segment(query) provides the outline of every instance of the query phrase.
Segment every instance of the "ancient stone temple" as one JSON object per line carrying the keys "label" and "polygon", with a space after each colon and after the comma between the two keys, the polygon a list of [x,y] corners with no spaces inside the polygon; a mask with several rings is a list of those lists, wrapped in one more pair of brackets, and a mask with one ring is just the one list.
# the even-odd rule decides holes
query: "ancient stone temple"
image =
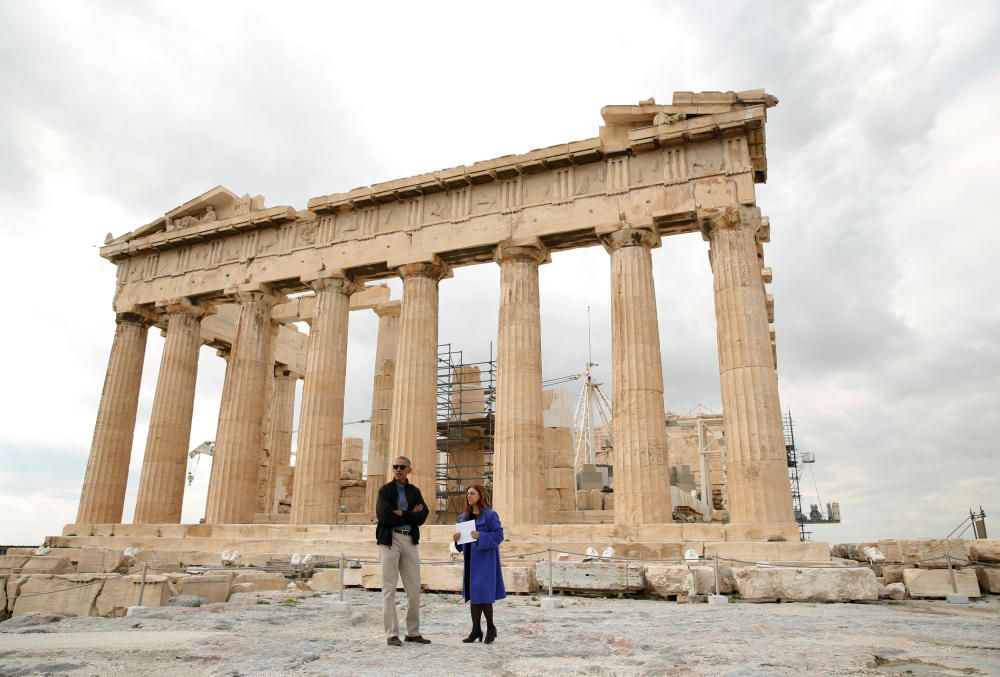
{"label": "ancient stone temple", "polygon": [[[266,205],[264,200],[217,187],[131,232],[107,239],[100,254],[117,266],[116,327],[76,523],[67,527],[66,537],[153,534],[121,523],[148,329],[159,326],[165,337],[134,521],[157,527],[157,537],[265,533],[221,525],[256,525],[274,539],[336,530],[346,502],[370,511],[373,484],[387,477],[386,464],[399,452],[414,459],[413,482],[426,489],[435,485],[436,447],[435,414],[439,291],[459,265],[496,265],[500,270],[493,489],[496,507],[525,544],[602,538],[661,553],[664,543],[798,539],[791,504],[777,387],[770,277],[762,255],[770,224],[756,204],[755,185],[766,180],[765,121],[776,98],[756,90],[741,92],[675,93],[671,104],[606,105],[597,137],[313,198],[302,208]],[[603,246],[611,276],[614,523],[588,526],[570,536],[546,523],[546,473],[538,273],[555,251]],[[673,524],[663,380],[651,250],[684,233],[700,233],[707,244],[714,285],[723,416],[728,524]],[[179,526],[199,346],[214,344],[227,364],[204,524]],[[351,313],[370,309],[380,317],[366,488],[355,479],[356,444],[345,457],[344,412],[348,325]],[[290,422],[297,379],[303,390],[295,467],[290,469]],[[392,302],[382,279],[400,278],[403,299]],[[368,540],[370,526],[341,526],[339,534]],[[298,320],[311,323],[308,337],[293,326]]]}

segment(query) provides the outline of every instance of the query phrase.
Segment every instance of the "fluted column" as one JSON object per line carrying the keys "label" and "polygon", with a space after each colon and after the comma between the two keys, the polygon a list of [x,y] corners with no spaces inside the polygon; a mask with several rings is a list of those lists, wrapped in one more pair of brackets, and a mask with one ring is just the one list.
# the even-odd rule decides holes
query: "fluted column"
{"label": "fluted column", "polygon": [[389,461],[386,457],[391,419],[391,412],[396,355],[398,346],[401,305],[399,301],[390,301],[383,304],[376,305],[373,309],[379,318],[378,334],[376,349],[369,445],[368,451],[365,512],[374,512],[378,489],[386,482],[386,474]]}
{"label": "fluted column", "polygon": [[149,324],[146,319],[135,313],[121,313],[116,318],[116,330],[107,369],[78,510],[77,523],[120,523],[122,518],[146,343]]}
{"label": "fluted column", "polygon": [[207,310],[184,300],[179,300],[164,306],[167,316],[167,328],[149,427],[134,519],[134,523],[180,523],[191,429],[199,353],[201,344],[200,323]]}
{"label": "fluted column", "polygon": [[271,453],[267,481],[264,507],[265,512],[272,513],[277,511],[276,481],[280,470],[290,467],[295,395],[296,384],[300,374],[290,371],[285,365],[280,365],[275,368],[274,389],[272,396],[269,439],[271,446]]}
{"label": "fluted column", "polygon": [[273,345],[276,326],[270,319],[271,308],[280,299],[262,291],[237,292],[235,297],[240,306],[235,339],[231,348],[223,391],[206,510],[206,522],[210,524],[239,524],[252,522],[255,506],[258,466],[261,444],[261,427],[266,407],[267,381],[273,377]]}
{"label": "fluted column", "polygon": [[665,523],[673,521],[670,495],[664,407],[662,366],[652,267],[651,248],[659,246],[660,236],[651,230],[628,228],[604,236],[604,243],[611,256],[612,402],[612,419],[614,462],[615,522],[621,524]]}
{"label": "fluted column", "polygon": [[794,524],[777,382],[772,351],[766,298],[757,251],[756,235],[761,222],[759,210],[754,207],[734,207],[701,216],[702,229],[709,241],[713,273],[721,388],[725,426],[730,520],[735,524]]}
{"label": "fluted column", "polygon": [[396,270],[403,280],[403,295],[399,331],[399,341],[394,379],[389,442],[385,457],[390,461],[399,454],[411,458],[414,469],[408,480],[419,488],[428,504],[429,522],[435,520],[436,472],[436,422],[438,326],[438,281],[450,273],[447,266],[437,261],[404,265]]}
{"label": "fluted column", "polygon": [[356,287],[343,275],[309,280],[302,278],[317,292],[310,333],[300,418],[294,489],[290,520],[292,524],[336,524],[340,503],[341,450],[343,435],[343,420],[350,295]]}
{"label": "fluted column", "polygon": [[497,400],[493,484],[494,504],[507,524],[537,524],[545,521],[541,344],[540,310],[538,266],[549,259],[546,250],[537,244],[518,246],[504,243],[498,246],[494,258],[500,266],[500,297],[498,327],[497,379]]}

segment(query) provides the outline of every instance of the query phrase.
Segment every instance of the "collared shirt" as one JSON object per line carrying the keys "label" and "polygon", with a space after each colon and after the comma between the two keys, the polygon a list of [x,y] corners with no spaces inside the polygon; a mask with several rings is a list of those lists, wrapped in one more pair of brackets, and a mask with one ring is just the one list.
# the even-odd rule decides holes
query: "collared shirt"
{"label": "collared shirt", "polygon": [[405,491],[405,483],[396,482],[396,486],[398,498],[397,509],[406,512],[409,508],[409,507]]}

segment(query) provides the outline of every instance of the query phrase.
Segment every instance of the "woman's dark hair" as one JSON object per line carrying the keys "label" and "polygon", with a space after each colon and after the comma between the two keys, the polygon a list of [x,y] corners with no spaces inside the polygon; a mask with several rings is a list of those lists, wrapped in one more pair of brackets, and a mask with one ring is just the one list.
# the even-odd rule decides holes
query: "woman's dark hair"
{"label": "woman's dark hair", "polygon": [[[480,509],[481,513],[484,508],[491,508],[488,491],[484,486],[477,484],[466,487],[466,492],[469,489],[474,489],[479,493],[480,499]],[[466,498],[466,507],[462,514],[464,522],[465,521],[473,518],[473,513]]]}

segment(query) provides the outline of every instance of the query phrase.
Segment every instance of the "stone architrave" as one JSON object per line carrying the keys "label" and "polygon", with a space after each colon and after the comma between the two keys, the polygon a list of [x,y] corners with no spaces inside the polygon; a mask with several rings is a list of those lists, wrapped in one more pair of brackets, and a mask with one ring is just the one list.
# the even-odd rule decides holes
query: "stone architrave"
{"label": "stone architrave", "polygon": [[388,463],[386,452],[391,422],[393,387],[396,355],[399,341],[399,326],[401,307],[400,301],[392,301],[378,304],[372,308],[379,318],[375,363],[369,445],[368,450],[365,512],[374,512],[378,489],[385,483]]}
{"label": "stone architrave", "polygon": [[180,523],[184,492],[201,337],[200,326],[201,318],[207,313],[206,308],[196,305],[185,299],[163,304],[168,321],[154,401],[152,409],[134,519],[135,523],[159,524]]}
{"label": "stone architrave", "polygon": [[149,322],[145,317],[132,312],[117,314],[116,330],[109,360],[78,510],[76,523],[121,523],[134,431]]}
{"label": "stone architrave", "polygon": [[340,499],[341,450],[343,435],[343,419],[350,295],[357,287],[343,275],[328,275],[311,279],[303,278],[316,292],[315,311],[311,326],[300,418],[295,482],[290,519],[291,524],[335,524],[339,513]]}
{"label": "stone architrave", "polygon": [[612,328],[612,420],[614,459],[615,522],[619,524],[647,524],[673,522],[668,469],[661,356],[652,266],[651,248],[660,245],[660,236],[649,229],[626,228],[606,235],[602,240],[611,257]]}
{"label": "stone architrave", "polygon": [[403,282],[403,294],[399,327],[399,339],[394,376],[390,431],[386,459],[391,462],[396,455],[410,457],[413,467],[409,480],[421,490],[430,512],[428,522],[435,520],[436,470],[436,426],[438,319],[438,282],[450,274],[450,269],[439,260],[407,264],[396,269]]}
{"label": "stone architrave", "polygon": [[794,525],[791,496],[787,473],[787,459],[781,418],[777,379],[772,353],[765,291],[758,254],[757,232],[761,225],[760,211],[755,207],[733,207],[700,214],[704,236],[709,241],[714,286],[721,388],[725,426],[730,519],[733,524]]}
{"label": "stone architrave", "polygon": [[536,524],[545,522],[545,472],[544,467],[539,265],[549,260],[547,251],[537,243],[522,245],[503,243],[495,251],[495,259],[500,266],[500,299],[498,323],[497,398],[494,464],[493,502],[507,524]]}
{"label": "stone architrave", "polygon": [[276,327],[270,318],[271,307],[281,299],[259,290],[235,293],[240,310],[235,339],[230,352],[223,391],[206,510],[206,524],[244,524],[252,522],[256,500],[257,479],[261,442],[261,427],[267,404],[266,400],[267,384],[273,377],[273,344]]}
{"label": "stone architrave", "polygon": [[275,367],[274,388],[272,397],[269,440],[271,447],[271,453],[264,505],[266,513],[277,513],[277,476],[285,469],[290,467],[296,383],[301,376],[282,364]]}

